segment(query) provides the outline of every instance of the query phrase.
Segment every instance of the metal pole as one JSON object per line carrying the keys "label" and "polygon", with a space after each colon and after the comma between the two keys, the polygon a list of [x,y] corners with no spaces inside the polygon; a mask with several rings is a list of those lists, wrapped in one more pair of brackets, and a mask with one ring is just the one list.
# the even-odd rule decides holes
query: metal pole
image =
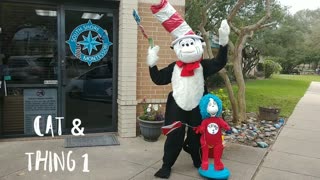
{"label": "metal pole", "polygon": [[4,80],[4,88],[5,96],[7,96],[7,89],[6,84],[6,80]]}

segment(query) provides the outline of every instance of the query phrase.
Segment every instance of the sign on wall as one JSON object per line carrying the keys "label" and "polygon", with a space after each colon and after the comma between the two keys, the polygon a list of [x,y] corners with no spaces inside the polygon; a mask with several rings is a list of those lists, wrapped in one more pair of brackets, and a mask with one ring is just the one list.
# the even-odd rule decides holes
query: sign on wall
{"label": "sign on wall", "polygon": [[[33,124],[33,122],[36,116],[43,116],[40,120],[40,128],[41,132],[44,132],[46,127],[47,116],[52,114],[53,118],[57,116],[57,90],[55,89],[24,89],[24,133],[28,135],[33,135],[35,134]],[[56,123],[53,123],[53,128],[56,133],[57,127]]]}
{"label": "sign on wall", "polygon": [[101,60],[108,52],[109,48],[112,44],[109,40],[107,31],[103,29],[99,26],[95,24],[93,24],[89,19],[88,23],[82,24],[76,27],[72,32],[70,36],[68,41],[65,42],[69,44],[70,49],[74,56],[81,60],[82,61],[87,62],[89,66],[94,62],[97,62]]}

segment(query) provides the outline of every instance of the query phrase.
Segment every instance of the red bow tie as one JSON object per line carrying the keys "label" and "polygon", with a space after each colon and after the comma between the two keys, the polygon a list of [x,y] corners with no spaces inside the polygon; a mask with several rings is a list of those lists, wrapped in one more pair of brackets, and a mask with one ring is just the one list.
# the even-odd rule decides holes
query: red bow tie
{"label": "red bow tie", "polygon": [[194,75],[194,71],[195,69],[200,67],[200,61],[203,59],[201,59],[197,61],[192,63],[185,63],[179,60],[180,61],[176,61],[176,64],[180,67],[182,67],[181,76],[185,77],[188,76],[192,76]]}

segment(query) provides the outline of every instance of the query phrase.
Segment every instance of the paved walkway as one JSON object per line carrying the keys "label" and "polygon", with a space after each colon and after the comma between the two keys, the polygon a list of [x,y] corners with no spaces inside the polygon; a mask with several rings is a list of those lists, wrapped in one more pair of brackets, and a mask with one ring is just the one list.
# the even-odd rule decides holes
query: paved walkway
{"label": "paved walkway", "polygon": [[[164,136],[159,141],[151,143],[145,141],[140,137],[135,138],[119,138],[120,146],[82,147],[84,148],[64,148],[64,143],[63,139],[47,140],[20,141],[6,142],[0,142],[0,180],[48,180],[118,180],[149,180],[156,179],[153,175],[162,166],[162,161]],[[223,161],[230,170],[232,174],[231,180],[249,180],[252,178],[267,150],[234,144],[228,144],[224,152]],[[35,157],[32,158],[32,171],[28,172],[28,159],[25,152],[34,152],[39,149],[44,153],[46,150],[58,153],[65,152],[73,151],[70,157],[77,162],[75,170],[71,172],[66,169],[62,173],[61,169],[56,172],[48,173],[48,165],[46,172],[42,162],[39,171],[34,171],[35,165]],[[174,165],[170,179],[175,180],[192,180],[203,179],[198,175],[198,171],[193,167],[191,158],[188,154],[182,151],[175,165]],[[88,153],[88,162],[89,173],[82,172],[84,159],[82,155]]]}
{"label": "paved walkway", "polygon": [[280,133],[275,143],[268,153],[254,179],[257,180],[320,180],[320,82],[312,82],[308,90],[298,103],[288,121]]}
{"label": "paved walkway", "polygon": [[[151,143],[144,141],[141,137],[133,138],[119,138],[120,146],[82,147],[84,148],[64,148],[64,139],[40,140],[22,141],[21,140],[6,142],[0,139],[0,180],[83,180],[147,180],[156,179],[153,175],[161,166],[161,160],[163,153],[163,145],[165,137],[162,136],[159,141]],[[300,101],[286,124],[283,128],[274,145],[269,150],[234,144],[228,144],[224,151],[223,160],[225,166],[229,168],[231,172],[231,180],[320,180],[320,83],[312,83],[305,95]],[[72,150],[70,158],[76,162],[75,170],[71,171],[59,169],[57,172],[48,172],[48,161],[46,172],[42,162],[40,165],[40,170],[35,171],[34,155],[32,159],[32,171],[28,171],[28,159],[25,153],[38,151],[39,149],[43,154],[46,150],[60,154],[62,152],[67,153]],[[171,180],[192,180],[203,179],[192,165],[192,161],[189,155],[182,151],[177,161],[172,170]],[[90,172],[83,172],[84,154],[88,154],[88,168]]]}

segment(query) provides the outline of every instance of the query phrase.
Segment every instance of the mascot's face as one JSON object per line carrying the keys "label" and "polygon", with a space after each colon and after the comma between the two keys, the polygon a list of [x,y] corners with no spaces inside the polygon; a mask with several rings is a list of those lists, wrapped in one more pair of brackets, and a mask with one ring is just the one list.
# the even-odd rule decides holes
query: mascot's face
{"label": "mascot's face", "polygon": [[191,63],[200,60],[201,57],[202,59],[203,50],[202,43],[200,39],[196,38],[192,38],[188,37],[190,38],[184,38],[177,42],[173,47],[174,50],[178,59],[185,63]]}
{"label": "mascot's face", "polygon": [[211,98],[210,97],[209,102],[207,107],[207,111],[211,116],[212,117],[216,116],[216,114],[218,111],[218,106],[216,102]]}

